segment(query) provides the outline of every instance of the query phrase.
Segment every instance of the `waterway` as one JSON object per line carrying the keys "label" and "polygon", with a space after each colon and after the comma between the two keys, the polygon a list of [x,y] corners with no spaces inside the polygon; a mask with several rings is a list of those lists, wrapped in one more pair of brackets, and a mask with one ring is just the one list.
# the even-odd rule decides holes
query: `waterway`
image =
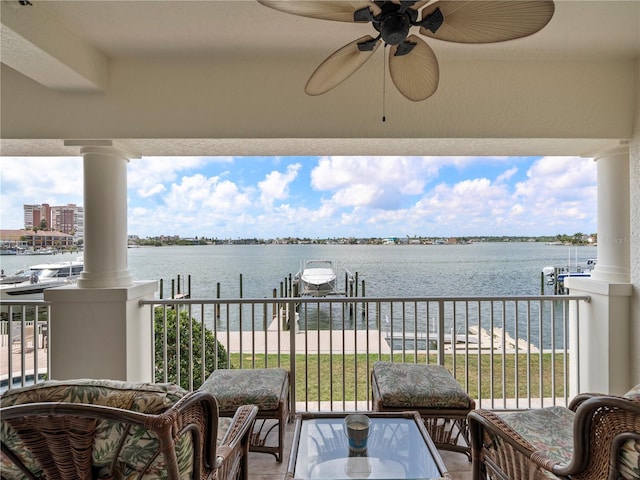
{"label": "waterway", "polygon": [[[334,261],[339,280],[339,288],[343,289],[345,269],[358,276],[360,293],[364,280],[366,296],[480,296],[537,295],[541,293],[541,271],[546,266],[586,265],[587,259],[596,258],[596,248],[591,246],[571,247],[529,242],[505,242],[501,243],[474,243],[466,245],[237,245],[150,247],[128,249],[128,267],[135,280],[164,280],[164,297],[168,297],[171,280],[180,276],[183,281],[191,275],[191,298],[215,298],[218,282],[223,298],[258,298],[271,297],[274,289],[290,275],[296,275],[305,259],[328,259]],[[75,260],[78,254],[0,256],[0,267],[8,274],[35,264]]]}
{"label": "waterway", "polygon": [[[575,247],[555,246],[529,242],[524,243],[504,242],[461,245],[231,245],[132,248],[128,250],[128,268],[136,281],[163,279],[163,299],[171,296],[171,281],[181,277],[182,292],[186,293],[185,280],[190,276],[191,298],[216,298],[219,283],[221,298],[272,298],[274,288],[279,293],[281,284],[300,270],[305,259],[328,259],[334,261],[340,289],[344,290],[346,269],[358,278],[358,295],[362,296],[363,282],[366,297],[447,297],[539,295],[542,287],[541,272],[545,266],[586,265],[588,259],[596,258],[596,248],[589,246]],[[75,260],[77,254],[34,256],[1,256],[0,263],[6,274],[34,264]],[[301,312],[306,329],[340,327],[341,316],[322,311],[312,315]],[[432,330],[435,315],[422,304],[409,317],[419,318],[418,331]],[[515,336],[514,326],[517,322],[525,332],[524,312],[516,313],[511,306],[504,320],[505,328]],[[263,329],[262,321],[255,325],[240,322],[237,310],[221,317],[228,320],[230,329]],[[384,328],[381,319],[394,317],[386,305],[378,314],[369,316],[368,328]],[[558,344],[564,343],[560,321],[559,328],[554,334],[548,328],[542,335],[544,348],[549,346],[553,336]],[[214,313],[210,310],[204,314],[209,327],[213,329]],[[535,331],[527,340],[538,347],[540,335]],[[356,328],[366,328],[356,313]],[[482,326],[490,328],[485,323],[491,316],[485,311]],[[552,287],[544,286],[545,294],[553,294]],[[562,319],[562,309],[557,309],[556,320]],[[453,329],[450,320],[445,328]],[[530,312],[534,319],[537,312]],[[485,304],[483,310],[491,307]]]}

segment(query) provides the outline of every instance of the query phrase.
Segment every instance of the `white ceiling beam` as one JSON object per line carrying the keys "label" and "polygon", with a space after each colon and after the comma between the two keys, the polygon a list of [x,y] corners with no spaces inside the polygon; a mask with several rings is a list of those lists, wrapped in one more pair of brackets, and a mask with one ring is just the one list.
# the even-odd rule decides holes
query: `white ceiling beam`
{"label": "white ceiling beam", "polygon": [[45,4],[22,5],[17,1],[1,1],[0,61],[39,83],[51,89],[67,91],[105,91],[108,85],[109,73],[109,60],[104,54],[73,33],[46,10]]}

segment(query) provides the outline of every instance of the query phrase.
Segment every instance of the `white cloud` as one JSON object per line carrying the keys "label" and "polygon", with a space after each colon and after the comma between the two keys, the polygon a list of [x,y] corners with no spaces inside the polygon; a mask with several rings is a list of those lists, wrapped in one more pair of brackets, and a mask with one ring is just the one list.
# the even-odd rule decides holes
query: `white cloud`
{"label": "white cloud", "polygon": [[276,200],[283,200],[288,198],[289,194],[289,184],[295,180],[301,167],[302,164],[297,163],[288,165],[285,173],[277,171],[273,171],[266,175],[265,180],[258,182],[258,187],[261,192],[261,202],[266,206],[271,207]]}
{"label": "white cloud", "polygon": [[[429,236],[523,234],[536,235],[595,231],[596,186],[595,163],[588,159],[573,157],[545,157],[535,160],[527,159],[456,157],[337,157],[236,159],[229,157],[147,158],[132,160],[128,165],[129,232],[143,236],[165,234],[189,236],[212,236],[217,238],[304,236],[310,237],[424,235]],[[1,228],[21,228],[23,221],[23,203],[83,204],[82,158],[1,158],[0,178]]]}
{"label": "white cloud", "polygon": [[513,177],[518,171],[518,167],[512,167],[504,172],[496,178],[496,183],[501,183],[507,181]]}
{"label": "white cloud", "polygon": [[530,215],[545,226],[551,226],[565,231],[567,227],[560,228],[564,225],[574,225],[575,232],[580,231],[580,225],[589,224],[595,228],[597,190],[596,177],[596,165],[592,160],[578,157],[543,157],[534,163],[527,173],[527,180],[519,183],[515,186],[515,196],[521,204],[526,205]]}
{"label": "white cloud", "polygon": [[4,229],[19,229],[24,227],[23,205],[47,203],[51,205],[64,205],[70,203],[81,205],[83,201],[83,191],[82,158],[78,157],[0,157],[0,202],[1,210],[0,223]]}
{"label": "white cloud", "polygon": [[425,184],[437,174],[438,166],[429,161],[429,157],[348,157],[336,156],[334,157],[323,157],[318,162],[318,166],[311,172],[311,184],[313,188],[320,190],[335,191],[348,186],[364,184],[390,187],[404,194],[420,194]]}
{"label": "white cloud", "polygon": [[137,192],[140,197],[145,198],[153,196],[162,193],[166,191],[166,187],[162,184],[157,184],[146,190],[140,189],[139,188]]}
{"label": "white cloud", "polygon": [[191,172],[204,167],[208,164],[213,163],[233,163],[233,157],[143,157],[143,158],[131,160],[128,164],[128,188],[136,190],[142,197],[155,195],[164,191],[160,186],[166,183],[175,181],[181,172]]}

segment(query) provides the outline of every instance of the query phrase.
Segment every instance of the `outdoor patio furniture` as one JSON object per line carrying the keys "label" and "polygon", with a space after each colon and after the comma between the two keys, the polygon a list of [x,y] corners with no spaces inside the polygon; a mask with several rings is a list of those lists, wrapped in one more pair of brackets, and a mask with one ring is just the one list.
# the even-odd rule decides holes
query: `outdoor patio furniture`
{"label": "outdoor patio furniture", "polygon": [[[261,369],[223,369],[215,370],[200,388],[214,395],[218,399],[221,416],[233,416],[240,406],[249,403],[256,405],[258,409],[257,417],[251,438],[249,449],[253,452],[260,452],[273,454],[278,462],[283,462],[284,426],[288,419],[290,408],[289,372],[281,368],[263,368]],[[277,429],[277,439],[269,438],[274,429]]]}
{"label": "outdoor patio furniture", "polygon": [[413,411],[390,413],[386,412],[364,413],[370,420],[366,449],[354,451],[349,443],[344,421],[349,412],[305,412],[297,415],[296,423],[288,469],[285,479],[308,480],[341,479],[345,478],[396,479],[420,479],[447,480],[451,478],[418,413]]}
{"label": "outdoor patio furniture", "polygon": [[371,374],[373,410],[392,412],[414,410],[419,412],[431,437],[437,448],[466,454],[470,458],[470,446],[468,438],[467,414],[475,408],[475,402],[463,389],[446,368],[440,365],[432,365],[391,362],[375,362]]}
{"label": "outdoor patio furniture", "polygon": [[640,479],[640,384],[622,396],[587,394],[580,394],[572,400],[568,408],[557,406],[523,411],[495,412],[479,409],[469,414],[469,424],[472,444],[473,480],[490,479],[511,480],[527,479],[634,480]]}
{"label": "outdoor patio furniture", "polygon": [[219,419],[216,398],[205,392],[188,392],[173,384],[137,384],[106,380],[76,380],[72,381],[48,381],[32,386],[8,391],[0,397],[0,437],[2,452],[0,463],[2,478],[32,478],[69,479],[102,478],[143,479],[230,479],[247,478],[247,459],[248,439],[257,411],[257,407],[248,405],[239,408],[233,420]]}

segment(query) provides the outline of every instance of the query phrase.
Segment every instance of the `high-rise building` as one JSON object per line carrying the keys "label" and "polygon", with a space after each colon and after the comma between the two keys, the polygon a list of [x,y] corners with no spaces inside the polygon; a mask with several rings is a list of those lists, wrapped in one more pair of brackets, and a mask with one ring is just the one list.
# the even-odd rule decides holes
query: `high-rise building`
{"label": "high-rise building", "polygon": [[49,204],[42,204],[40,205],[23,205],[24,213],[24,222],[26,230],[35,227],[41,228],[43,220],[47,228],[51,228],[51,208]]}
{"label": "high-rise building", "polygon": [[43,221],[48,229],[73,235],[76,240],[82,238],[84,233],[84,208],[75,204],[69,204],[62,206],[51,206],[48,204],[40,205],[23,205],[24,211],[24,223],[26,229],[33,229],[33,227],[42,227]]}

